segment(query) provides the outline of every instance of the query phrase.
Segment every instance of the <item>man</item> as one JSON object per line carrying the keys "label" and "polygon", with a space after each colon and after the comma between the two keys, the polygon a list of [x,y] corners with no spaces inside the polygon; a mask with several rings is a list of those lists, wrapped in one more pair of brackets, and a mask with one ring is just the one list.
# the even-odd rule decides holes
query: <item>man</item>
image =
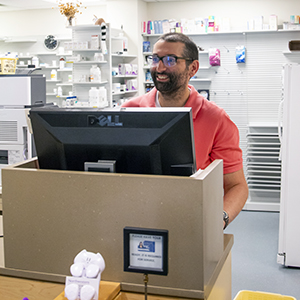
{"label": "man", "polygon": [[237,216],[243,207],[248,197],[248,189],[243,170],[242,159],[242,152],[239,146],[239,135],[237,127],[230,119],[224,110],[200,96],[193,86],[188,85],[190,78],[196,74],[199,68],[198,51],[196,44],[183,34],[179,33],[167,33],[159,38],[153,48],[153,55],[147,58],[155,87],[148,94],[129,100],[122,105],[126,107],[192,107],[194,130],[197,168],[205,169],[214,159],[223,159],[224,169],[223,182],[224,186],[223,219],[224,229]]}

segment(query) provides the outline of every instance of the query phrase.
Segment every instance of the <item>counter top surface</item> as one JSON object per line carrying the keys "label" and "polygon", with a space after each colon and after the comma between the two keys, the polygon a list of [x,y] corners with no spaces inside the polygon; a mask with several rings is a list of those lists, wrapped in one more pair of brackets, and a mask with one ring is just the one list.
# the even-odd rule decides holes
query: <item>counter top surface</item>
{"label": "counter top surface", "polygon": [[[42,281],[32,280],[13,277],[7,276],[0,276],[0,300],[18,300],[22,299],[26,297],[30,300],[65,300],[63,291],[65,285],[61,283],[54,283]],[[120,283],[101,281],[100,286],[99,295],[100,295],[99,299],[104,300],[111,300],[116,297],[120,290]]]}

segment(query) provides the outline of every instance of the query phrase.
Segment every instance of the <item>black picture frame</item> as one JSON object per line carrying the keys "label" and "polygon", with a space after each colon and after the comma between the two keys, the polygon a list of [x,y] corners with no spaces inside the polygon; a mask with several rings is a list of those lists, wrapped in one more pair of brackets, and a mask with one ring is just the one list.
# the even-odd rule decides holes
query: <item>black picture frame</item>
{"label": "black picture frame", "polygon": [[124,243],[124,272],[133,272],[138,273],[162,275],[166,276],[168,273],[168,230],[158,229],[152,229],[132,227],[125,227],[123,231]]}

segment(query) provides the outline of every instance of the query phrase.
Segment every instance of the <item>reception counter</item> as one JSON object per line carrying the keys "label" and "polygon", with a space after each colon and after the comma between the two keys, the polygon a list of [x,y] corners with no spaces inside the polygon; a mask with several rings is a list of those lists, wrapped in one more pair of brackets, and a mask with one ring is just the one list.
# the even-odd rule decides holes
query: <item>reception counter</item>
{"label": "reception counter", "polygon": [[[185,177],[142,175],[46,170],[39,169],[36,158],[3,169],[2,181],[3,185],[3,213],[5,268],[0,269],[0,274],[31,279],[63,283],[75,256],[83,249],[96,253],[100,252],[105,259],[106,268],[102,276],[103,281],[120,283],[120,295],[128,297],[142,295],[144,290],[142,275],[123,271],[123,229],[128,226],[133,227],[169,230],[169,267],[168,276],[149,275],[148,293],[157,297],[175,297],[185,299],[231,299],[231,267],[230,252],[233,242],[233,236],[223,235],[222,225],[223,199],[223,164],[221,160],[216,160],[204,170],[193,177]],[[223,295],[216,298],[210,298],[220,277],[227,282],[217,291]]]}
{"label": "reception counter", "polygon": [[[0,276],[0,300],[19,300],[26,297],[30,300],[68,300],[64,296],[64,283],[56,283],[38,280],[27,279],[15,277],[14,276],[28,277],[29,275],[19,270],[1,269],[2,274],[8,274],[11,276]],[[233,242],[233,236],[226,234],[224,237],[224,253],[223,257],[224,261],[220,262],[220,269],[216,270],[215,274],[217,277],[214,282],[211,292],[207,300],[231,300],[231,249]],[[102,281],[100,283],[99,296],[99,300],[144,300],[144,294],[140,293],[123,292],[121,283]],[[148,294],[148,300],[189,300],[183,298],[163,296]],[[39,278],[40,274],[35,274],[37,279]]]}

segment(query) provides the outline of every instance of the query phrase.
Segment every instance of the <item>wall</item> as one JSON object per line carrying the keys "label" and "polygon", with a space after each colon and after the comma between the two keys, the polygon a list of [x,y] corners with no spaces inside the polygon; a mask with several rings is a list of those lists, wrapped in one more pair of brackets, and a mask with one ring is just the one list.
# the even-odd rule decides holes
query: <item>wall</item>
{"label": "wall", "polygon": [[[231,18],[232,30],[243,30],[246,26],[246,21],[258,15],[263,15],[267,23],[270,14],[274,14],[278,15],[278,20],[281,25],[283,21],[289,20],[289,16],[295,14],[300,14],[300,1],[296,0],[288,0],[284,1],[276,0],[226,0],[211,0],[155,2],[147,3],[141,0],[112,0],[102,5],[90,6],[85,9],[80,9],[83,13],[77,16],[77,20],[78,24],[83,24],[92,23],[93,15],[104,18],[107,22],[111,23],[113,27],[118,28],[123,24],[125,30],[130,36],[134,36],[135,30],[132,32],[128,30],[135,23],[134,27],[140,31],[139,25],[135,26],[141,15],[145,17],[141,19],[158,19],[173,18],[178,19],[185,18],[189,19],[197,17],[205,17],[209,15],[213,15],[217,17],[222,17],[227,16]],[[22,35],[33,35],[45,34],[51,32],[55,34],[69,33],[65,26],[65,17],[59,14],[58,8],[46,9],[0,12],[0,36],[11,35],[15,36]]]}
{"label": "wall", "polygon": [[[277,14],[279,24],[289,20],[289,16],[293,14],[300,14],[300,1],[296,0],[276,1],[268,0],[213,0],[183,1],[153,2],[147,3],[141,0],[112,0],[102,5],[90,6],[85,9],[80,9],[83,13],[77,16],[77,24],[84,24],[92,23],[93,16],[102,17],[107,22],[111,23],[113,27],[118,28],[124,24],[124,29],[131,39],[136,39],[136,34],[140,29],[140,20],[173,18],[178,19],[184,18],[191,19],[197,17],[205,17],[209,15],[214,15],[217,17],[222,17],[227,16],[231,18],[232,30],[243,30],[246,26],[246,21],[258,15],[263,15],[267,23],[270,14]],[[60,14],[57,8],[52,9],[45,9],[17,11],[0,12],[0,37],[7,36],[35,35],[52,33],[57,34],[68,34],[69,30],[65,26],[65,17]]]}
{"label": "wall", "polygon": [[211,0],[198,0],[196,1],[166,2],[160,2],[148,3],[147,7],[148,17],[150,19],[173,19],[180,20],[181,18],[192,19],[196,17],[206,17],[210,15],[221,18],[225,17],[229,17],[231,22],[232,30],[245,30],[247,24],[247,20],[251,19],[255,16],[262,15],[266,23],[268,23],[269,15],[273,14],[277,14],[279,25],[284,21],[288,21],[291,15],[300,15],[300,1],[296,0],[288,0],[284,1],[276,0]]}
{"label": "wall", "polygon": [[[54,34],[59,36],[62,35],[71,35],[71,31],[66,26],[66,17],[60,14],[58,8],[52,9],[42,9],[18,11],[0,12],[0,37],[9,36],[26,36],[39,35]],[[77,24],[92,24],[92,20],[95,14],[99,18],[101,17],[107,20],[107,13],[105,4],[100,6],[95,6],[87,7],[87,9],[79,9],[83,13],[77,15]]]}

